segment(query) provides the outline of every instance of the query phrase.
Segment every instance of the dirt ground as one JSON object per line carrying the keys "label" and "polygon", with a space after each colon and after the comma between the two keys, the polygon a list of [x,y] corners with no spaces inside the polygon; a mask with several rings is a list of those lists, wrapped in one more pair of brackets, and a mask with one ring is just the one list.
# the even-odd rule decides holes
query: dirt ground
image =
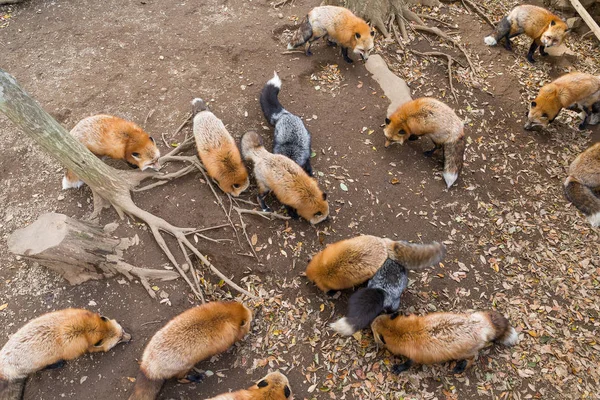
{"label": "dirt ground", "polygon": [[[171,135],[188,114],[192,97],[203,97],[237,140],[249,129],[258,129],[269,147],[272,133],[261,112],[257,95],[276,69],[284,82],[280,98],[285,107],[303,117],[313,137],[313,166],[320,184],[328,192],[333,220],[314,227],[303,221],[268,221],[247,215],[250,236],[256,234],[259,262],[249,256],[248,244],[237,240],[231,227],[213,231],[208,236],[233,240],[222,245],[200,239],[198,246],[223,273],[264,297],[251,333],[227,353],[197,365],[211,375],[201,384],[166,383],[160,399],[198,399],[246,387],[275,368],[288,375],[296,399],[472,399],[551,399],[600,398],[599,289],[600,235],[563,197],[561,183],[570,162],[600,136],[599,126],[579,133],[577,114],[565,111],[547,132],[533,133],[522,130],[527,106],[539,85],[571,69],[599,73],[599,49],[591,39],[569,38],[569,46],[576,54],[540,59],[534,67],[525,62],[528,40],[518,39],[514,54],[482,44],[490,28],[458,3],[433,10],[422,10],[459,27],[455,31],[475,61],[476,77],[460,66],[455,73],[458,102],[449,93],[445,61],[419,59],[390,40],[378,39],[376,51],[384,56],[392,69],[408,82],[415,97],[427,95],[445,99],[466,122],[468,144],[466,165],[455,187],[447,191],[441,177],[441,159],[422,155],[432,144],[423,140],[383,149],[382,124],[388,103],[360,61],[348,66],[336,50],[317,43],[310,58],[298,53],[284,54],[286,33],[318,0],[297,0],[276,10],[265,0],[130,1],[33,0],[22,5],[0,8],[0,67],[12,74],[39,103],[69,130],[83,117],[99,113],[113,114],[142,124],[157,140],[163,152],[169,151],[160,134],[171,144],[181,142],[190,129]],[[90,189],[60,191],[63,168],[5,118],[0,115],[0,261],[0,344],[27,321],[45,312],[68,307],[84,307],[119,320],[135,339],[104,354],[87,355],[66,364],[65,368],[35,373],[27,383],[25,399],[127,399],[143,348],[153,333],[172,317],[198,303],[183,280],[156,284],[162,302],[151,299],[141,285],[119,277],[71,286],[49,270],[18,260],[7,251],[8,234],[52,210],[82,219],[92,211]],[[495,346],[485,349],[473,367],[461,376],[451,375],[450,364],[416,367],[398,377],[389,371],[396,359],[389,352],[376,348],[368,330],[347,339],[334,335],[327,325],[345,312],[349,291],[328,298],[301,275],[309,258],[327,244],[360,234],[371,234],[418,242],[443,241],[449,252],[441,265],[424,272],[413,272],[401,306],[402,312],[462,311],[495,308],[506,315],[520,333],[521,342],[511,349]],[[147,192],[134,194],[135,203],[179,226],[208,227],[227,222],[207,185],[197,173]],[[140,243],[127,252],[127,261],[140,267],[161,268],[169,263],[143,225],[127,218],[118,222],[117,237],[140,237]],[[203,283],[208,299],[225,299],[237,295],[206,270]],[[436,38],[412,34],[410,47],[423,51],[432,47],[462,56]],[[496,21],[513,3],[485,2]],[[103,211],[101,225],[119,220],[114,210]],[[253,185],[241,198],[254,201],[257,188]]]}

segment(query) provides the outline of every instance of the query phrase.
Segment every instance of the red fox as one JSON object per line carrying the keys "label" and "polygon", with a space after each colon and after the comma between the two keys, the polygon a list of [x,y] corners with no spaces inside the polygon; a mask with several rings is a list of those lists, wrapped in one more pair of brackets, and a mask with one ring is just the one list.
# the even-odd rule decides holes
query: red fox
{"label": "red fox", "polygon": [[437,99],[424,97],[407,102],[400,106],[390,117],[385,119],[384,133],[386,140],[385,144],[386,148],[396,141],[402,144],[407,140],[414,140],[421,136],[426,136],[430,137],[435,146],[432,150],[426,151],[425,156],[431,156],[438,149],[443,148],[444,156],[444,169],[443,176],[448,188],[452,186],[458,178],[463,165],[465,146],[464,130],[463,123],[453,110],[445,104]]}
{"label": "red fox", "polygon": [[292,400],[292,394],[287,377],[279,372],[273,372],[263,378],[253,386],[246,390],[240,390],[235,392],[222,394],[209,400]]}
{"label": "red fox", "polygon": [[566,197],[571,202],[583,213],[587,216],[588,220],[593,227],[600,227],[600,143],[596,143],[578,156],[569,167],[569,175],[564,183]]}
{"label": "red fox", "polygon": [[278,200],[287,207],[288,213],[295,219],[299,215],[314,225],[326,220],[329,215],[329,206],[326,193],[323,193],[314,179],[308,176],[306,172],[297,164],[289,158],[280,154],[269,153],[264,147],[260,137],[255,131],[248,131],[242,138],[242,152],[245,159],[254,163],[254,174],[258,185],[259,193],[257,199],[263,211],[271,211],[265,202],[265,196],[272,190]]}
{"label": "red fox", "polygon": [[398,313],[381,315],[374,320],[371,326],[374,337],[377,343],[385,346],[392,354],[405,356],[408,360],[402,364],[393,365],[392,372],[398,374],[410,368],[413,362],[421,364],[429,364],[440,363],[453,360],[458,361],[453,372],[458,374],[463,372],[472,362],[480,350],[486,346],[488,342],[495,341],[507,346],[514,346],[518,341],[518,334],[505,317],[496,311],[488,311],[469,314],[439,313],[434,313],[423,316],[399,316]]}
{"label": "red fox", "polygon": [[209,110],[202,99],[197,98],[192,101],[194,117],[194,126],[193,130],[199,156],[208,174],[217,184],[223,192],[228,193],[235,197],[239,196],[249,185],[248,173],[243,163],[238,149],[234,140],[220,120]]}
{"label": "red fox", "polygon": [[134,391],[128,400],[151,400],[156,398],[166,380],[174,377],[183,380],[200,382],[205,376],[190,371],[196,363],[215,355],[224,352],[236,342],[242,339],[249,331],[252,320],[252,312],[242,304],[233,302],[211,302],[188,310],[175,317],[154,335],[144,350]]}
{"label": "red fox", "polygon": [[582,110],[585,115],[583,120],[578,127],[581,130],[585,129],[588,123],[594,124],[599,121],[594,120],[594,114],[600,113],[600,76],[596,76],[584,73],[576,72],[572,72],[564,75],[552,82],[543,86],[540,90],[538,95],[532,103],[528,115],[528,120],[524,127],[527,131],[545,127],[554,120],[563,108],[567,108],[573,110]]}
{"label": "red fox", "polygon": [[319,289],[325,292],[331,292],[350,288],[363,283],[373,277],[389,257],[409,269],[420,269],[439,262],[445,253],[444,245],[436,242],[429,244],[415,244],[367,235],[363,235],[331,244],[314,256],[308,265],[306,271],[307,278],[316,284]]}
{"label": "red fox", "polygon": [[494,32],[489,36],[485,37],[484,42],[490,46],[495,46],[503,37],[505,40],[505,49],[512,51],[510,38],[517,36],[524,33],[528,36],[533,39],[526,59],[532,63],[535,62],[533,55],[537,48],[542,56],[548,56],[544,49],[554,46],[559,46],[563,41],[569,29],[566,23],[553,13],[543,8],[531,5],[519,5],[512,9],[510,13],[501,20],[497,25]]}
{"label": "red fox", "polygon": [[5,399],[19,398],[24,388],[26,376],[45,368],[58,368],[63,366],[66,360],[72,360],[86,353],[109,351],[120,342],[128,342],[131,338],[116,321],[83,309],[66,309],[58,311],[47,313],[30,321],[11,336],[0,352],[0,398]]}
{"label": "red fox", "polygon": [[354,61],[348,56],[348,49],[351,49],[354,54],[360,56],[365,62],[374,46],[374,37],[375,33],[364,20],[356,16],[349,10],[343,7],[329,6],[320,6],[312,9],[293,36],[288,46],[289,50],[296,48],[306,43],[306,47],[305,51],[307,56],[313,55],[310,49],[312,42],[324,37],[330,46],[340,45],[343,57],[346,62],[351,63]]}
{"label": "red fox", "polygon": [[[106,156],[115,159],[121,159],[143,171],[148,168],[158,170],[160,153],[153,138],[137,125],[132,122],[116,117],[107,115],[97,115],[83,119],[69,133],[85,146],[98,157]],[[84,184],[72,171],[67,170],[62,182],[62,189],[79,188]]]}

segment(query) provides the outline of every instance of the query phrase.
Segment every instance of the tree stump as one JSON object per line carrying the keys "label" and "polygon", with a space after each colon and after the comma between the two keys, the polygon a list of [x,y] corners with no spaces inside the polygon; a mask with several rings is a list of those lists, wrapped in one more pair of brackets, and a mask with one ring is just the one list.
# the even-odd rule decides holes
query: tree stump
{"label": "tree stump", "polygon": [[135,267],[123,261],[122,256],[123,251],[131,245],[131,240],[115,238],[103,231],[101,227],[93,223],[76,220],[65,215],[56,213],[42,214],[33,224],[15,231],[8,237],[8,249],[15,254],[36,262],[60,274],[72,285],[80,284],[91,279],[101,279],[111,277],[119,273],[124,275],[131,280],[138,277],[154,299],[156,294],[151,289],[147,279],[171,280],[178,278],[179,274],[173,271],[155,270]]}

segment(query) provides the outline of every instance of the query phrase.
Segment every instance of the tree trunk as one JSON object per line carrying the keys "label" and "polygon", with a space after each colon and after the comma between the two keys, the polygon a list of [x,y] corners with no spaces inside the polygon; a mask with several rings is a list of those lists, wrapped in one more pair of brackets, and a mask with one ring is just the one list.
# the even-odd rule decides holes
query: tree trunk
{"label": "tree trunk", "polygon": [[8,247],[11,252],[38,263],[59,273],[71,284],[79,284],[91,279],[101,279],[121,273],[131,279],[135,276],[143,280],[152,279],[171,280],[179,277],[178,273],[171,271],[142,269],[129,265],[122,260],[122,252],[130,245],[129,241],[112,237],[103,231],[100,226],[89,222],[84,222],[56,213],[42,214],[33,224],[15,231],[8,237]]}

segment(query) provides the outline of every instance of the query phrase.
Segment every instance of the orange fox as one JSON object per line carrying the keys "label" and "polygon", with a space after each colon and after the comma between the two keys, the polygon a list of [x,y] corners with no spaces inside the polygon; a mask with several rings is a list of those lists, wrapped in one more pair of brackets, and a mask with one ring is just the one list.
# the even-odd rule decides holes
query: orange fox
{"label": "orange fox", "polygon": [[201,160],[209,175],[225,193],[228,193],[235,197],[239,196],[249,185],[248,173],[242,161],[240,153],[233,138],[226,129],[222,121],[215,116],[208,108],[202,99],[197,98],[192,101],[194,118],[193,123],[193,130],[198,153]]}
{"label": "orange fox", "polygon": [[430,137],[435,146],[432,150],[426,151],[425,156],[431,156],[438,149],[443,148],[444,154],[444,169],[443,176],[448,188],[455,183],[462,168],[465,148],[465,144],[463,123],[451,108],[437,99],[425,97],[410,101],[400,106],[385,122],[384,134],[386,138],[385,147],[389,147],[394,141],[402,144],[407,140],[413,140],[421,136],[426,136]]}
{"label": "orange fox", "polygon": [[600,143],[596,143],[578,156],[569,167],[569,175],[564,183],[566,197],[571,202],[582,212],[586,215],[591,225],[594,227],[600,226]]}
{"label": "orange fox", "polygon": [[343,57],[346,62],[351,63],[354,61],[348,56],[348,49],[351,49],[354,54],[360,56],[365,62],[374,46],[374,32],[364,20],[356,16],[349,10],[343,7],[329,6],[320,6],[312,9],[293,36],[288,46],[290,50],[306,44],[305,52],[307,56],[313,55],[310,49],[312,42],[324,37],[330,46],[340,45]]}
{"label": "orange fox", "polygon": [[415,362],[421,364],[429,364],[440,363],[453,360],[458,361],[453,373],[462,373],[472,362],[482,348],[492,341],[499,342],[507,346],[512,346],[518,342],[518,334],[506,318],[496,311],[488,311],[469,314],[439,313],[434,313],[423,316],[401,316],[397,313],[381,315],[374,320],[371,327],[376,342],[384,346],[395,355],[401,355],[409,359],[405,363],[393,365],[392,371],[397,374],[406,370]]}
{"label": "orange fox", "polygon": [[240,390],[235,392],[222,394],[209,400],[292,400],[292,394],[287,377],[279,372],[273,372],[263,378],[253,386],[245,390]]}
{"label": "orange fox", "polygon": [[538,95],[532,103],[528,115],[528,120],[524,127],[527,131],[545,127],[554,120],[563,108],[574,110],[582,110],[584,113],[584,118],[578,127],[581,131],[586,128],[587,124],[596,124],[600,110],[600,76],[596,76],[585,73],[573,72],[564,75],[552,82],[543,86],[540,90]]}
{"label": "orange fox", "polygon": [[[158,169],[160,153],[153,138],[148,135],[142,128],[132,122],[117,117],[106,115],[97,115],[83,119],[69,133],[98,157],[106,156],[115,159],[121,159],[143,171],[148,168]],[[79,188],[84,184],[72,171],[67,170],[62,182],[62,189]]]}
{"label": "orange fox", "polygon": [[133,393],[128,400],[152,400],[156,398],[166,379],[175,378],[198,382],[202,380],[205,376],[190,371],[196,363],[217,354],[224,352],[236,342],[242,339],[249,331],[252,320],[252,312],[241,303],[232,302],[213,302],[189,309],[174,318],[155,334],[145,348]]}
{"label": "orange fox", "polygon": [[119,343],[128,342],[131,338],[116,321],[83,309],[65,309],[45,314],[30,321],[11,336],[0,352],[0,399],[20,399],[28,375],[45,368],[58,368],[64,365],[66,360],[72,360],[86,353],[99,352],[107,352]]}
{"label": "orange fox", "polygon": [[505,40],[505,49],[512,51],[510,38],[517,36],[524,33],[528,36],[533,39],[527,57],[528,61],[534,63],[533,55],[537,48],[542,56],[546,56],[545,48],[560,45],[569,30],[567,24],[557,16],[551,12],[543,8],[531,5],[520,5],[512,9],[512,11],[497,24],[495,31],[489,36],[485,37],[484,42],[490,46],[495,46],[503,37]]}

